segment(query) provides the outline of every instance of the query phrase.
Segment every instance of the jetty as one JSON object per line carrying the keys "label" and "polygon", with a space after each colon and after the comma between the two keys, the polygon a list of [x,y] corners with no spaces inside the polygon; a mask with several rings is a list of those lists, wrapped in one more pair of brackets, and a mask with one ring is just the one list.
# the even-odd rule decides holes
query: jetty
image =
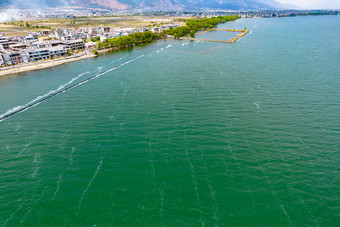
{"label": "jetty", "polygon": [[200,35],[211,31],[222,31],[235,32],[239,32],[240,34],[235,35],[238,37],[235,37],[230,40],[225,41],[223,40],[204,39],[188,37],[180,37],[179,39],[191,40],[196,41],[205,41],[212,42],[229,43],[233,43],[235,42],[248,33],[249,33],[249,30],[245,30],[227,29],[210,29],[203,31],[196,34],[196,35]]}

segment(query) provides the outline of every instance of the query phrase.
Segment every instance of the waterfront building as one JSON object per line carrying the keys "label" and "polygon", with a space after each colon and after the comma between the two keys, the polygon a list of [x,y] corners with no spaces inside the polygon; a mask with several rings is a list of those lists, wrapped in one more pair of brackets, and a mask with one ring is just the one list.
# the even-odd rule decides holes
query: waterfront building
{"label": "waterfront building", "polygon": [[0,53],[0,65],[3,65],[4,63],[3,57],[1,51]]}
{"label": "waterfront building", "polygon": [[141,27],[137,29],[137,32],[145,32],[149,31],[149,28],[147,27]]}
{"label": "waterfront building", "polygon": [[22,57],[20,52],[7,51],[3,51],[5,52],[2,52],[3,64],[7,64],[9,65],[22,63],[23,61]]}
{"label": "waterfront building", "polygon": [[40,48],[42,49],[37,49],[27,50],[23,53],[28,57],[29,61],[33,61],[44,60],[50,58],[50,53],[49,48]]}
{"label": "waterfront building", "polygon": [[51,45],[47,42],[42,41],[40,42],[36,42],[32,44],[32,47],[35,48],[39,49],[44,48],[46,48],[50,46]]}
{"label": "waterfront building", "polygon": [[61,45],[55,47],[51,47],[49,48],[50,56],[51,58],[55,58],[62,57],[67,55],[67,50],[65,46]]}
{"label": "waterfront building", "polygon": [[101,33],[109,33],[111,29],[110,27],[106,26],[102,27],[100,27]]}
{"label": "waterfront building", "polygon": [[92,49],[97,47],[97,43],[95,42],[87,42],[89,43],[85,43],[86,50],[87,49]]}
{"label": "waterfront building", "polygon": [[72,40],[72,36],[70,35],[65,35],[61,37],[61,40],[65,41],[66,40]]}
{"label": "waterfront building", "polygon": [[45,30],[40,33],[45,36],[46,36],[50,34],[50,31],[49,30]]}
{"label": "waterfront building", "polygon": [[0,50],[9,50],[10,45],[18,44],[17,43],[17,42],[6,40],[0,40]]}
{"label": "waterfront building", "polygon": [[13,51],[17,51],[22,50],[28,48],[28,45],[24,43],[17,43],[15,44],[9,45],[9,49]]}
{"label": "waterfront building", "polygon": [[57,39],[60,39],[64,34],[63,30],[59,28],[56,28],[55,33],[54,34]]}
{"label": "waterfront building", "polygon": [[160,28],[156,26],[151,29],[151,30],[153,33],[157,33],[160,32]]}
{"label": "waterfront building", "polygon": [[63,42],[59,40],[49,40],[51,41],[47,41],[50,43],[51,47],[57,46],[63,44]]}
{"label": "waterfront building", "polygon": [[32,43],[38,41],[38,36],[35,34],[30,34],[24,37],[25,42],[30,43]]}
{"label": "waterfront building", "polygon": [[87,38],[87,34],[86,34],[82,32],[73,32],[71,37],[77,39],[86,39]]}
{"label": "waterfront building", "polygon": [[77,39],[75,40],[68,40],[64,42],[63,41],[63,45],[65,45],[67,49],[78,50],[85,49],[85,42],[81,39]]}

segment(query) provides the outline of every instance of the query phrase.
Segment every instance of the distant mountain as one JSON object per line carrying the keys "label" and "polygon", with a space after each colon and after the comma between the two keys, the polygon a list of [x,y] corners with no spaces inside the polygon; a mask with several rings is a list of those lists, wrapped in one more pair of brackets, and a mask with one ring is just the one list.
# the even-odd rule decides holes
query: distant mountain
{"label": "distant mountain", "polygon": [[75,5],[86,6],[103,6],[107,8],[114,9],[162,9],[166,10],[197,9],[224,9],[237,10],[260,9],[268,9],[285,8],[285,6],[274,0],[71,0],[71,3]]}
{"label": "distant mountain", "polygon": [[144,9],[167,10],[175,10],[194,9],[192,10],[203,9],[243,10],[256,9],[277,9],[292,8],[273,0],[0,0],[0,6],[5,7],[10,5],[15,7],[35,9],[59,7],[75,7],[98,8],[102,8],[115,10],[134,9]]}

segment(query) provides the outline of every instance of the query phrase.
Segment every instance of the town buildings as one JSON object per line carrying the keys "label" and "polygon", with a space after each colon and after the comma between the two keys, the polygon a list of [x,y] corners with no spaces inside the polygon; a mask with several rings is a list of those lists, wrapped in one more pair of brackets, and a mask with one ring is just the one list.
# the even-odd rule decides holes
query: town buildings
{"label": "town buildings", "polygon": [[[149,27],[115,29],[113,29],[107,26],[100,26],[102,27],[81,28],[77,30],[64,29],[58,28],[53,32],[44,31],[40,33],[31,33],[25,36],[15,37],[7,37],[3,35],[0,35],[0,66],[9,65],[13,65],[50,59],[64,57],[78,51],[86,51],[95,48],[97,43],[95,42],[85,42],[84,40],[90,41],[92,39],[99,40],[103,43],[106,39],[124,36],[137,32],[143,32],[150,31]],[[172,24],[168,25],[163,25],[160,27],[155,26],[151,30],[153,32],[159,32],[172,27],[178,27],[178,24]]]}

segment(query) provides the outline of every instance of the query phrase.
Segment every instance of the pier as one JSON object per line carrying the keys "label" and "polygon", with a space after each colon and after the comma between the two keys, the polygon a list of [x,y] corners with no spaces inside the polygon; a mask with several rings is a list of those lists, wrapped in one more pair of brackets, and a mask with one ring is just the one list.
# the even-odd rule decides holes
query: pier
{"label": "pier", "polygon": [[182,37],[178,39],[181,39],[197,41],[203,41],[214,42],[229,43],[233,43],[235,42],[248,33],[249,33],[249,30],[245,30],[227,29],[209,29],[204,31],[203,31],[196,34],[196,35],[200,35],[211,31],[221,31],[236,32],[240,32],[240,34],[237,34],[237,37],[235,37],[230,40],[225,41],[221,40],[204,39],[188,37]]}

